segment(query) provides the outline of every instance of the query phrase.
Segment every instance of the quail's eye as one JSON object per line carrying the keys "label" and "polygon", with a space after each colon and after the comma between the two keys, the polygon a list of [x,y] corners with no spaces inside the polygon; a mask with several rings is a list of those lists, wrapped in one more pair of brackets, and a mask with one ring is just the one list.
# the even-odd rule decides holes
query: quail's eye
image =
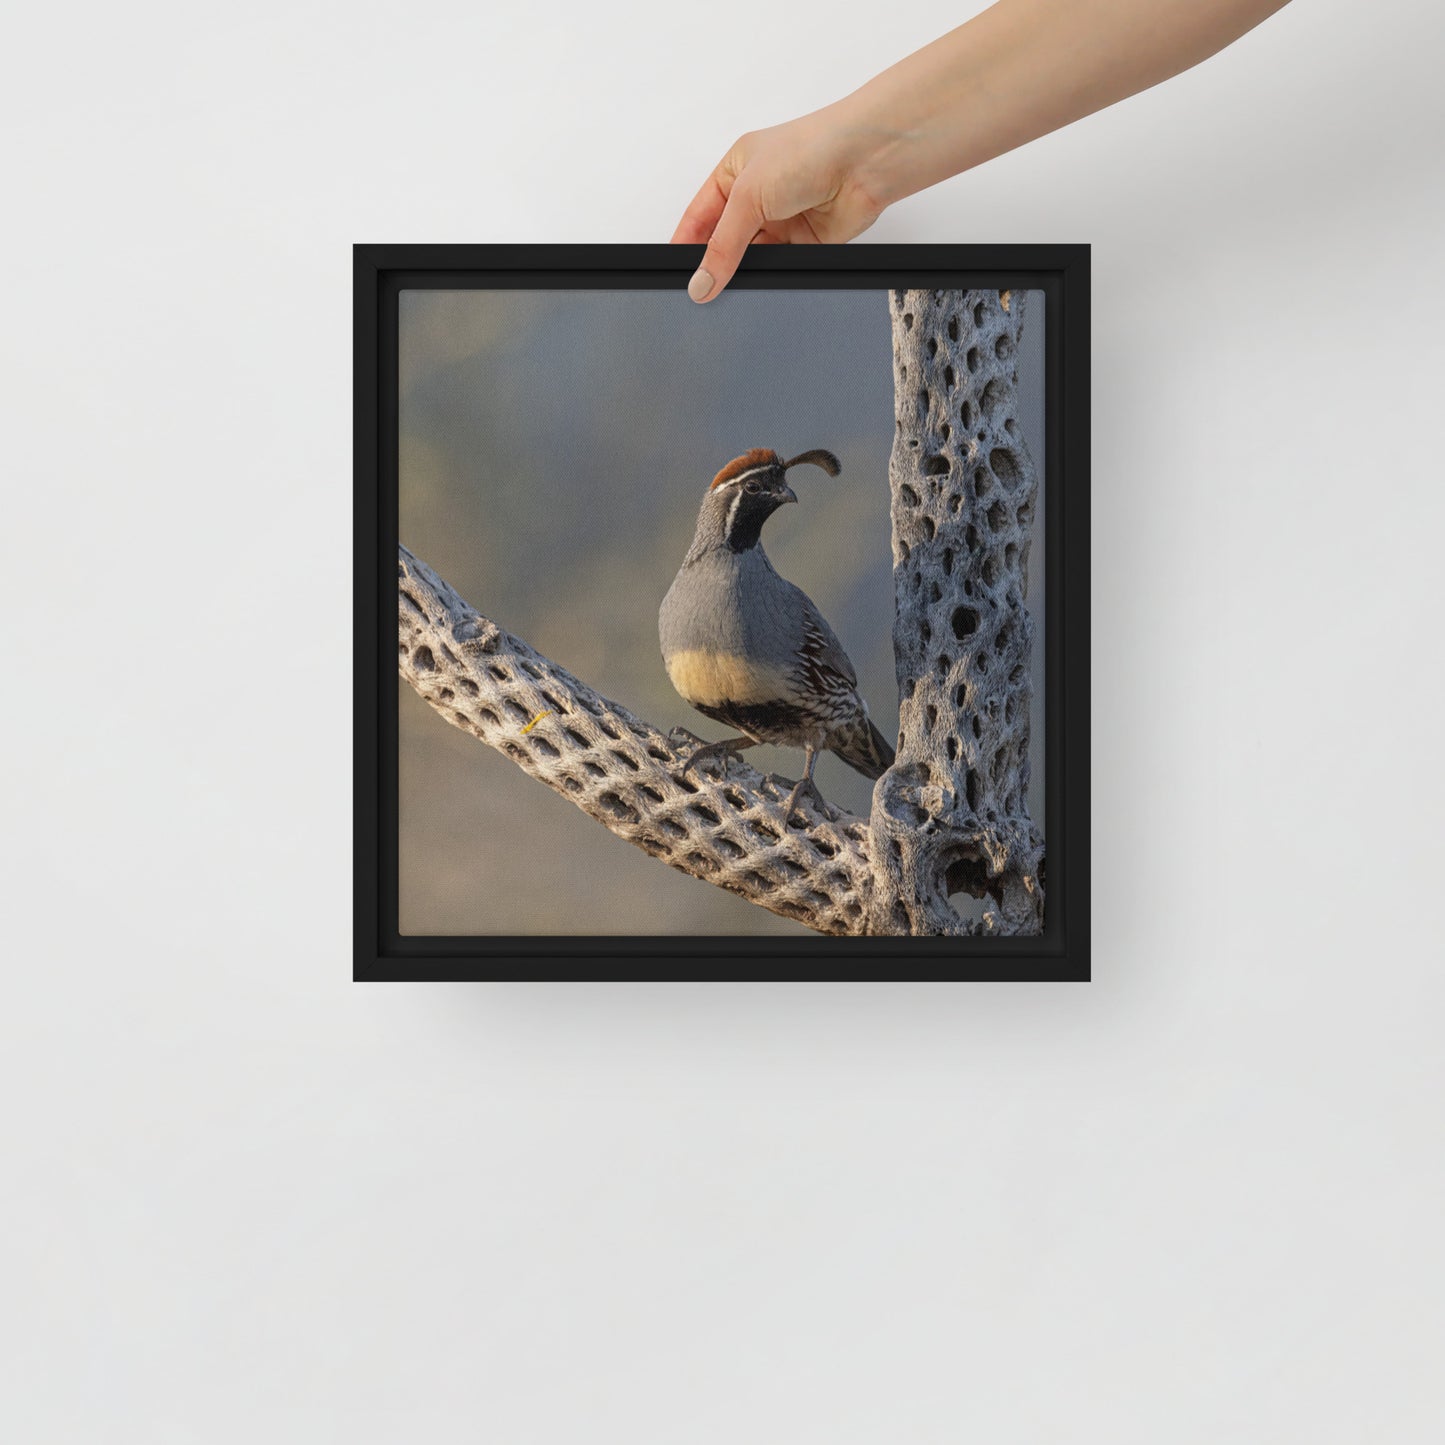
{"label": "quail's eye", "polygon": [[745,492],[751,495],[755,495],[759,493],[761,489],[760,484],[755,481],[747,481],[744,487]]}

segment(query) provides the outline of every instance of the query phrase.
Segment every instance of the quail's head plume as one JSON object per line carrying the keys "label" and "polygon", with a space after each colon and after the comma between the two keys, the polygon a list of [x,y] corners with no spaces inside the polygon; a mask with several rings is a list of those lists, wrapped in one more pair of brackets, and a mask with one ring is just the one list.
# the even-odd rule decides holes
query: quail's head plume
{"label": "quail's head plume", "polygon": [[805,769],[788,802],[789,817],[805,787],[818,796],[812,775],[818,751],[830,750],[866,777],[877,778],[894,762],[894,751],[869,718],[867,706],[857,691],[856,671],[826,620],[805,593],[775,572],[761,544],[762,525],[777,508],[798,499],[785,480],[790,468],[809,463],[836,477],[842,469],[832,452],[815,448],[784,462],[774,450],[756,447],[731,461],[717,473],[704,497],[693,542],[662,605],[659,622],[663,658],[675,689],[696,709],[741,734],[697,749],[687,760],[688,769],[707,755],[737,752],[761,742],[804,748]]}

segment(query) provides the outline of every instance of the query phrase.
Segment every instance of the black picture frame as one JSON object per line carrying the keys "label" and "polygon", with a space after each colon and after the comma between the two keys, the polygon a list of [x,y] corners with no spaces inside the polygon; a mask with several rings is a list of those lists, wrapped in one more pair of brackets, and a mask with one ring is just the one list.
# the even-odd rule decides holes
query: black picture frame
{"label": "black picture frame", "polygon": [[489,981],[535,977],[576,980],[676,973],[679,951],[696,980],[804,980],[861,975],[882,979],[985,981],[1087,981],[1090,977],[1089,671],[1090,257],[1088,245],[869,245],[750,248],[734,288],[989,288],[1041,290],[1045,298],[1045,597],[1044,611],[1045,817],[1048,869],[1044,930],[1038,936],[905,938],[650,936],[453,938],[401,936],[398,930],[398,675],[395,663],[398,488],[398,296],[404,288],[675,288],[681,292],[701,259],[701,247],[661,246],[358,245],[354,247],[354,979],[358,981]]}

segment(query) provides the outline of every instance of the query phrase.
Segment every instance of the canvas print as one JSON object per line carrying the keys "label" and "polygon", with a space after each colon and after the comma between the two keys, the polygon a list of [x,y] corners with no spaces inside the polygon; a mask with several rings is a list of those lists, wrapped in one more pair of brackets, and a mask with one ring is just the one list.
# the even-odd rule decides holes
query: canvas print
{"label": "canvas print", "polygon": [[1045,919],[1042,592],[1044,407],[1043,294],[1029,291],[741,290],[700,309],[675,290],[402,290],[399,305],[399,922],[402,936],[639,935],[1038,935]]}

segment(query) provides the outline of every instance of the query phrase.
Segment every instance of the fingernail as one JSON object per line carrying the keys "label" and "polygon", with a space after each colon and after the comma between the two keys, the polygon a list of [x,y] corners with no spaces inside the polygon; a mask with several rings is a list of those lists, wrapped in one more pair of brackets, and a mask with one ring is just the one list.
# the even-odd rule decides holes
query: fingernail
{"label": "fingernail", "polygon": [[694,302],[701,302],[712,292],[714,285],[714,279],[710,273],[704,269],[699,268],[694,274],[688,285],[688,295]]}

